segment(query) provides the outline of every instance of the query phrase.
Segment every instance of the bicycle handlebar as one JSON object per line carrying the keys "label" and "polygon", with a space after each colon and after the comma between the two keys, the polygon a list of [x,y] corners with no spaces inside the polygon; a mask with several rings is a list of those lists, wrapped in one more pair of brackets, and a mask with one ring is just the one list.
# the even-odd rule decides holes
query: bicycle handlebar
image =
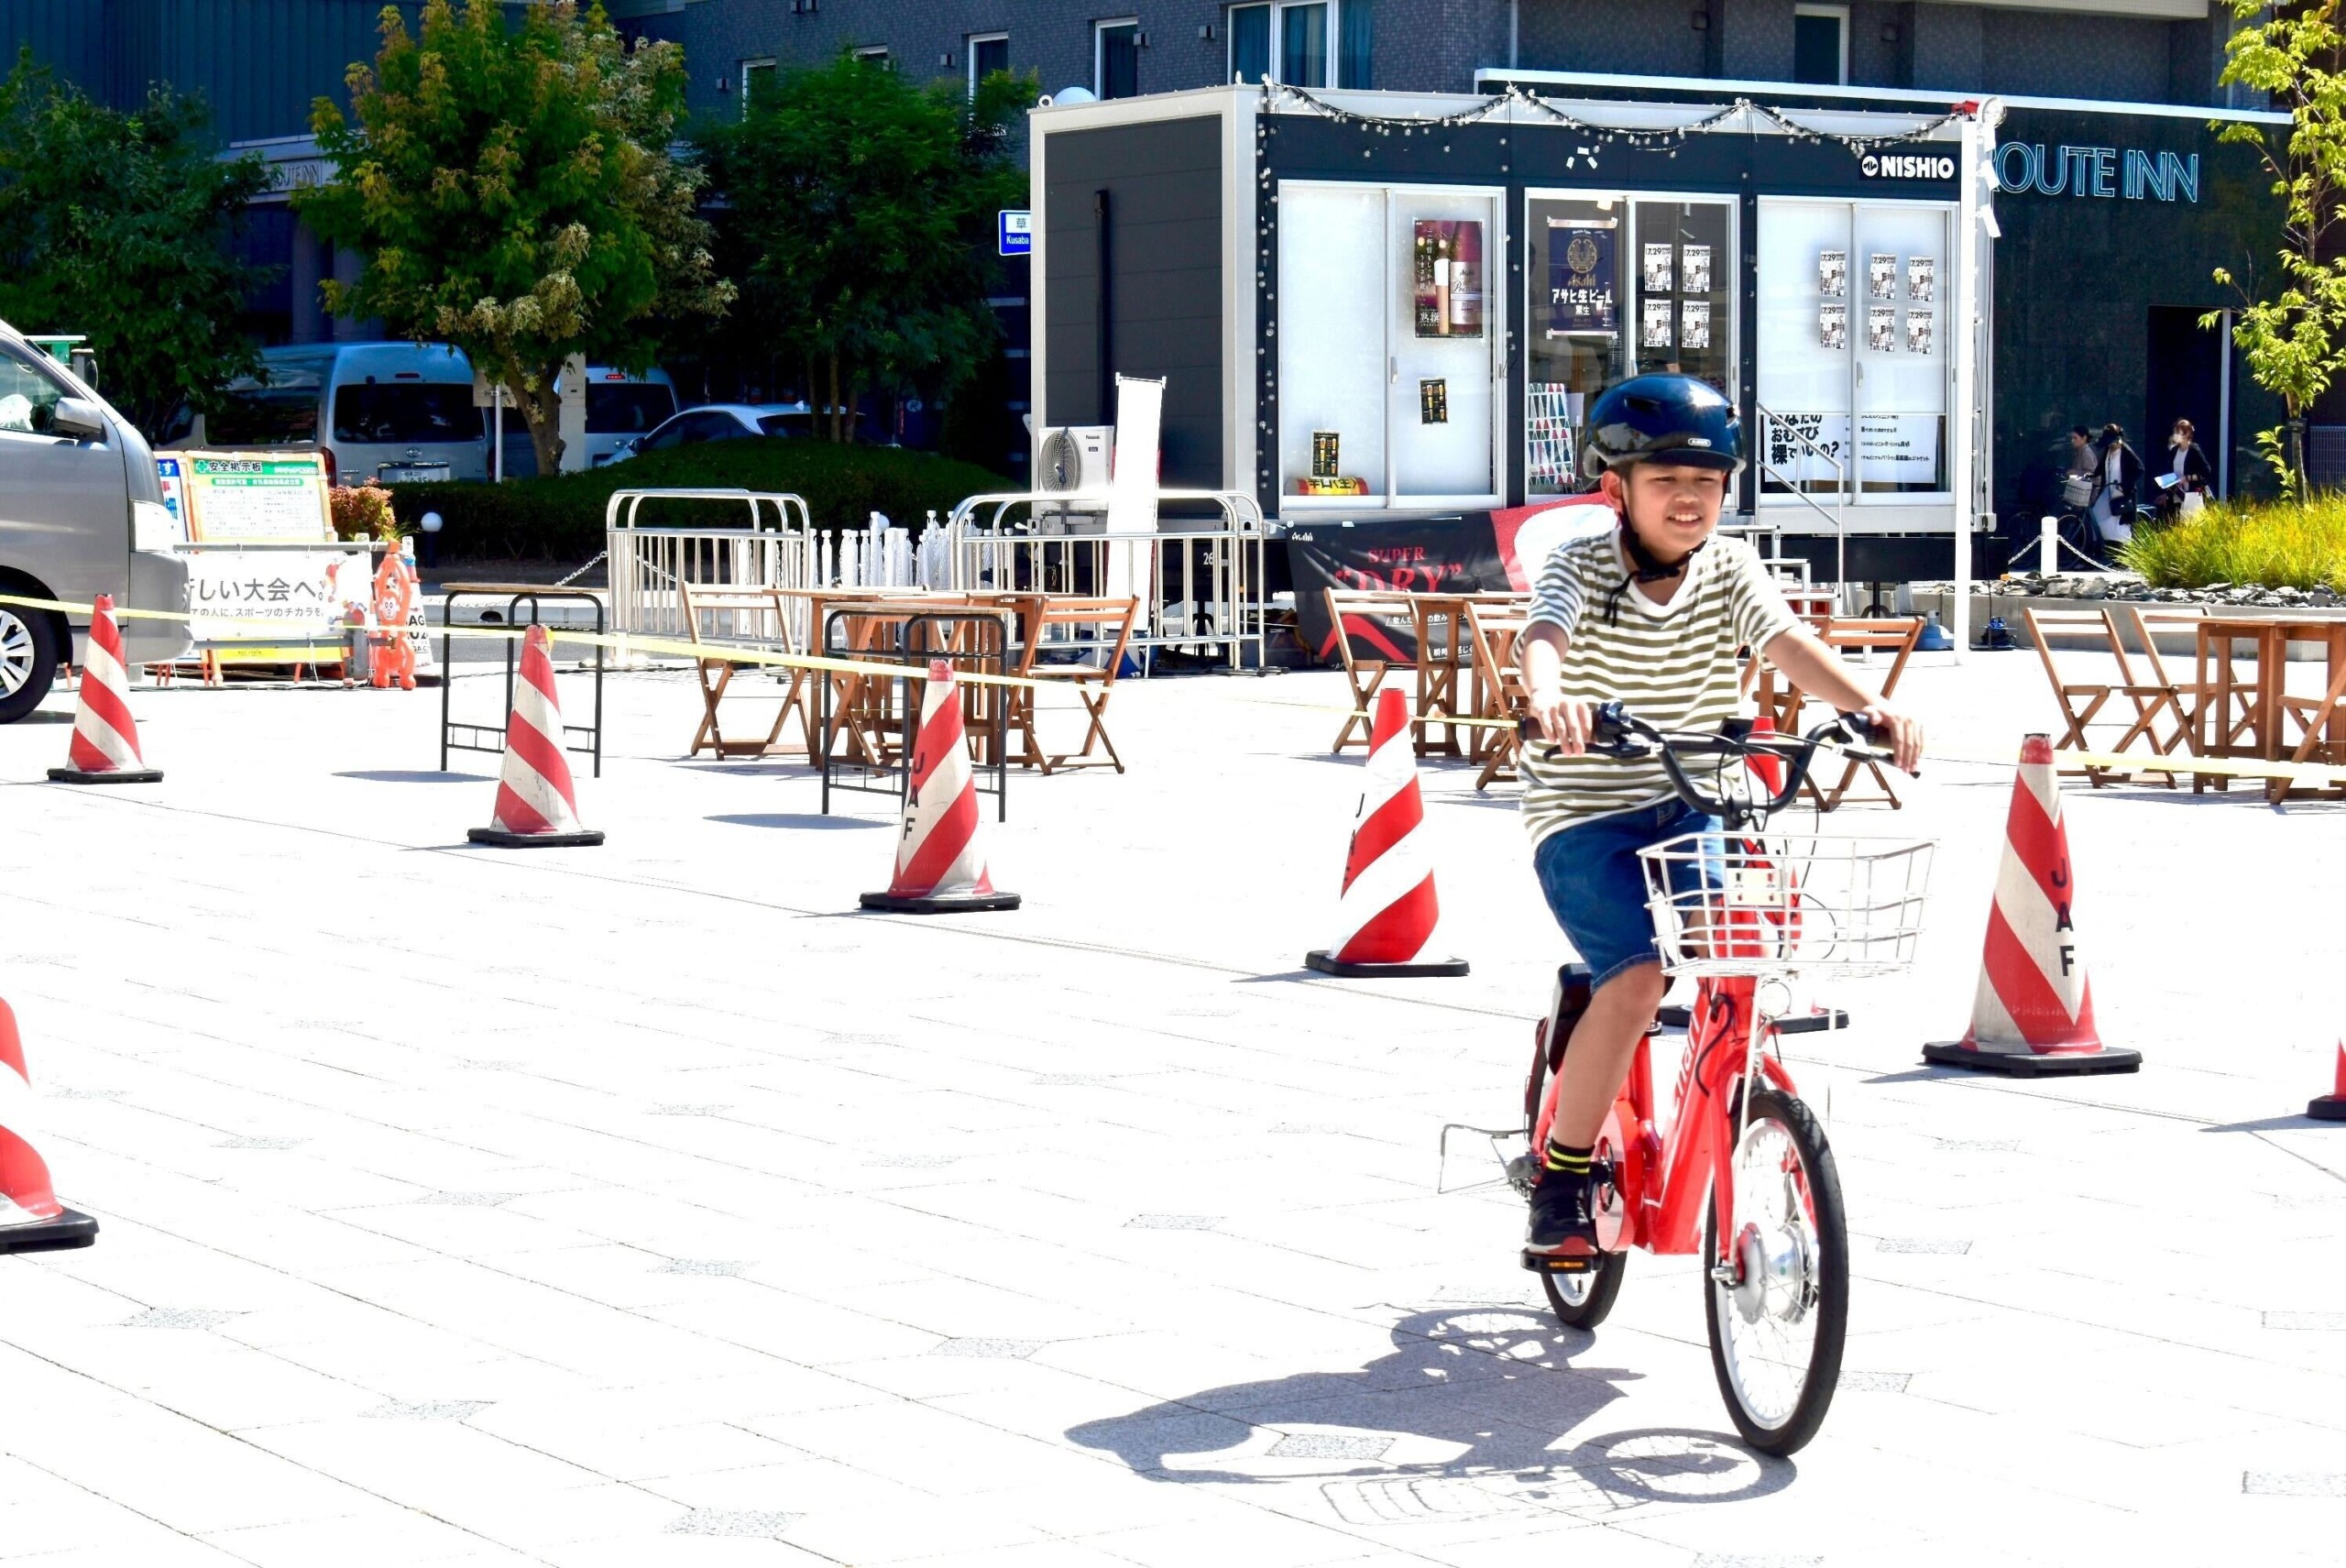
{"label": "bicycle handlebar", "polygon": [[[1861,742],[1877,732],[1859,714],[1843,714],[1798,736],[1755,732],[1749,718],[1729,718],[1717,732],[1664,731],[1632,715],[1621,701],[1601,704],[1594,710],[1588,752],[1631,760],[1658,753],[1678,796],[1691,807],[1719,818],[1731,829],[1764,820],[1792,803],[1807,779],[1817,752],[1825,750],[1855,760],[1896,764],[1891,751]],[[1700,756],[1744,759],[1770,756],[1784,762],[1782,784],[1764,799],[1738,799],[1725,792],[1705,795],[1685,770],[1685,759]],[[1518,726],[1524,740],[1541,740],[1537,721],[1527,716]]]}

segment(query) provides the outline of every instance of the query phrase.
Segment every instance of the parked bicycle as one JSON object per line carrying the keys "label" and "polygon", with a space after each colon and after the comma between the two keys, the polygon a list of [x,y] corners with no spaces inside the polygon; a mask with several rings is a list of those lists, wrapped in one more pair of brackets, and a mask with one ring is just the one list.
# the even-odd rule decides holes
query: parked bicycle
{"label": "parked bicycle", "polygon": [[[1596,1146],[1598,1247],[1523,1256],[1562,1323],[1593,1329],[1609,1314],[1623,1282],[1628,1248],[1705,1257],[1705,1312],[1715,1372],[1737,1429],[1753,1448],[1780,1455],[1798,1451],[1818,1431],[1837,1384],[1847,1324],[1849,1261],[1841,1183],[1825,1132],[1780,1060],[1775,1024],[1758,1001],[1761,982],[1805,975],[1891,973],[1911,963],[1928,879],[1931,842],[1769,832],[1768,820],[1795,800],[1819,752],[1886,762],[1846,718],[1793,737],[1761,731],[1739,718],[1716,733],[1662,732],[1612,702],[1597,709],[1590,751],[1628,758],[1658,753],[1679,796],[1722,824],[1640,851],[1664,973],[1697,981],[1669,1119],[1658,1115],[1650,1036],[1641,1044]],[[1529,1151],[1544,1148],[1564,1051],[1589,995],[1587,969],[1573,963],[1561,969],[1550,1010],[1539,1027],[1523,1102]],[[1529,1151],[1507,1162],[1508,1181],[1528,1198],[1538,1175],[1538,1156]],[[1697,758],[1724,761],[1716,774],[1688,766]]]}

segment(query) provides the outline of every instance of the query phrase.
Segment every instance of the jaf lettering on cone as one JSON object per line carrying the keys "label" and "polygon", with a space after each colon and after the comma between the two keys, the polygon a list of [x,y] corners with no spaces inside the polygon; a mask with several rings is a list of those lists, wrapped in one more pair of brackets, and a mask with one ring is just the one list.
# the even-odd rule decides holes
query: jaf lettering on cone
{"label": "jaf lettering on cone", "polygon": [[1020,894],[998,892],[992,883],[979,833],[981,817],[963,727],[959,686],[951,664],[937,659],[930,662],[924,685],[920,719],[907,767],[907,786],[891,885],[885,892],[862,894],[860,903],[864,909],[920,914],[1014,910],[1020,906]]}
{"label": "jaf lettering on cone", "polygon": [[1927,1044],[1923,1052],[1926,1061],[2029,1076],[2132,1071],[2142,1065],[2139,1052],[2104,1046],[2095,1025],[2088,977],[2077,947],[2073,906],[2075,884],[2050,738],[2031,733],[2023,743],[2007,827],[2007,839],[1989,916],[1985,948],[1970,1029],[1961,1041]]}
{"label": "jaf lettering on cone", "polygon": [[75,784],[126,784],[159,782],[164,774],[145,765],[127,698],[128,683],[120,635],[114,618],[112,597],[101,594],[93,600],[92,622],[87,636],[75,724],[69,749],[69,766],[47,770],[50,781]]}
{"label": "jaf lettering on cone", "polygon": [[55,1197],[47,1166],[30,1143],[33,1096],[15,1016],[4,1000],[0,1002],[0,1254],[80,1248],[93,1245],[98,1234],[98,1223],[88,1216],[63,1207]]}
{"label": "jaf lettering on cone", "polygon": [[1469,964],[1459,959],[1420,960],[1439,918],[1439,906],[1424,829],[1424,814],[1407,707],[1398,689],[1381,691],[1374,719],[1363,792],[1347,857],[1337,916],[1343,935],[1329,948],[1309,952],[1307,968],[1343,978],[1458,977],[1469,973]]}
{"label": "jaf lettering on cone", "polygon": [[574,782],[562,748],[563,730],[551,658],[551,640],[543,625],[530,625],[523,643],[492,825],[467,830],[469,841],[500,847],[552,847],[595,846],[604,843],[604,833],[579,826]]}

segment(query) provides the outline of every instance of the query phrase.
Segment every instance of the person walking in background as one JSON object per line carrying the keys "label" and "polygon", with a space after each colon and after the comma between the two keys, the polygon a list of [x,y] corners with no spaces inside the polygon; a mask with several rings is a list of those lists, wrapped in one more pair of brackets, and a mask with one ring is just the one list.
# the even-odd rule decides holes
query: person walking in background
{"label": "person walking in background", "polygon": [[2097,488],[2090,512],[2106,556],[2109,545],[2132,539],[2132,516],[2134,499],[2141,492],[2144,466],[2140,457],[2125,441],[2121,426],[2114,422],[2105,425],[2096,455],[2095,478]]}
{"label": "person walking in background", "polygon": [[2188,418],[2176,419],[2170,436],[2168,470],[2156,480],[2160,489],[2159,510],[2162,517],[2192,516],[2200,510],[2213,480],[2212,467],[2195,440],[2195,427]]}

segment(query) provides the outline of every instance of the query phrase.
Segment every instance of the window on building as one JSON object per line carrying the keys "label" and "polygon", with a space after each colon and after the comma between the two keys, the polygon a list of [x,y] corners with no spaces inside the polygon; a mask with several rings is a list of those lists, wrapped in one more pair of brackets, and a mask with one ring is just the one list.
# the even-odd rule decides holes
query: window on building
{"label": "window on building", "polygon": [[865,46],[853,49],[854,58],[866,64],[880,69],[893,69],[893,61],[890,50],[886,46]]}
{"label": "window on building", "polygon": [[1849,10],[1848,5],[1801,4],[1795,5],[1792,80],[1806,83],[1842,84],[1847,82]]}
{"label": "window on building", "polygon": [[1226,26],[1231,79],[1244,85],[1257,84],[1271,72],[1270,44],[1274,6],[1266,4],[1233,6],[1228,10]]}
{"label": "window on building", "polygon": [[970,35],[967,40],[968,82],[970,96],[974,98],[979,84],[987,77],[997,72],[1005,72],[1010,69],[1009,38],[1006,34]]}
{"label": "window on building", "polygon": [[1275,0],[1271,3],[1231,6],[1228,11],[1229,68],[1233,79],[1250,85],[1268,75],[1273,80],[1306,88],[1365,88],[1372,85],[1370,65],[1373,49],[1373,0]]}
{"label": "window on building", "polygon": [[1095,23],[1095,92],[1101,99],[1115,99],[1138,95],[1138,60],[1141,35],[1137,18],[1126,17]]}
{"label": "window on building", "polygon": [[742,60],[740,72],[740,107],[744,115],[750,113],[755,102],[773,88],[776,80],[776,62],[771,59]]}

